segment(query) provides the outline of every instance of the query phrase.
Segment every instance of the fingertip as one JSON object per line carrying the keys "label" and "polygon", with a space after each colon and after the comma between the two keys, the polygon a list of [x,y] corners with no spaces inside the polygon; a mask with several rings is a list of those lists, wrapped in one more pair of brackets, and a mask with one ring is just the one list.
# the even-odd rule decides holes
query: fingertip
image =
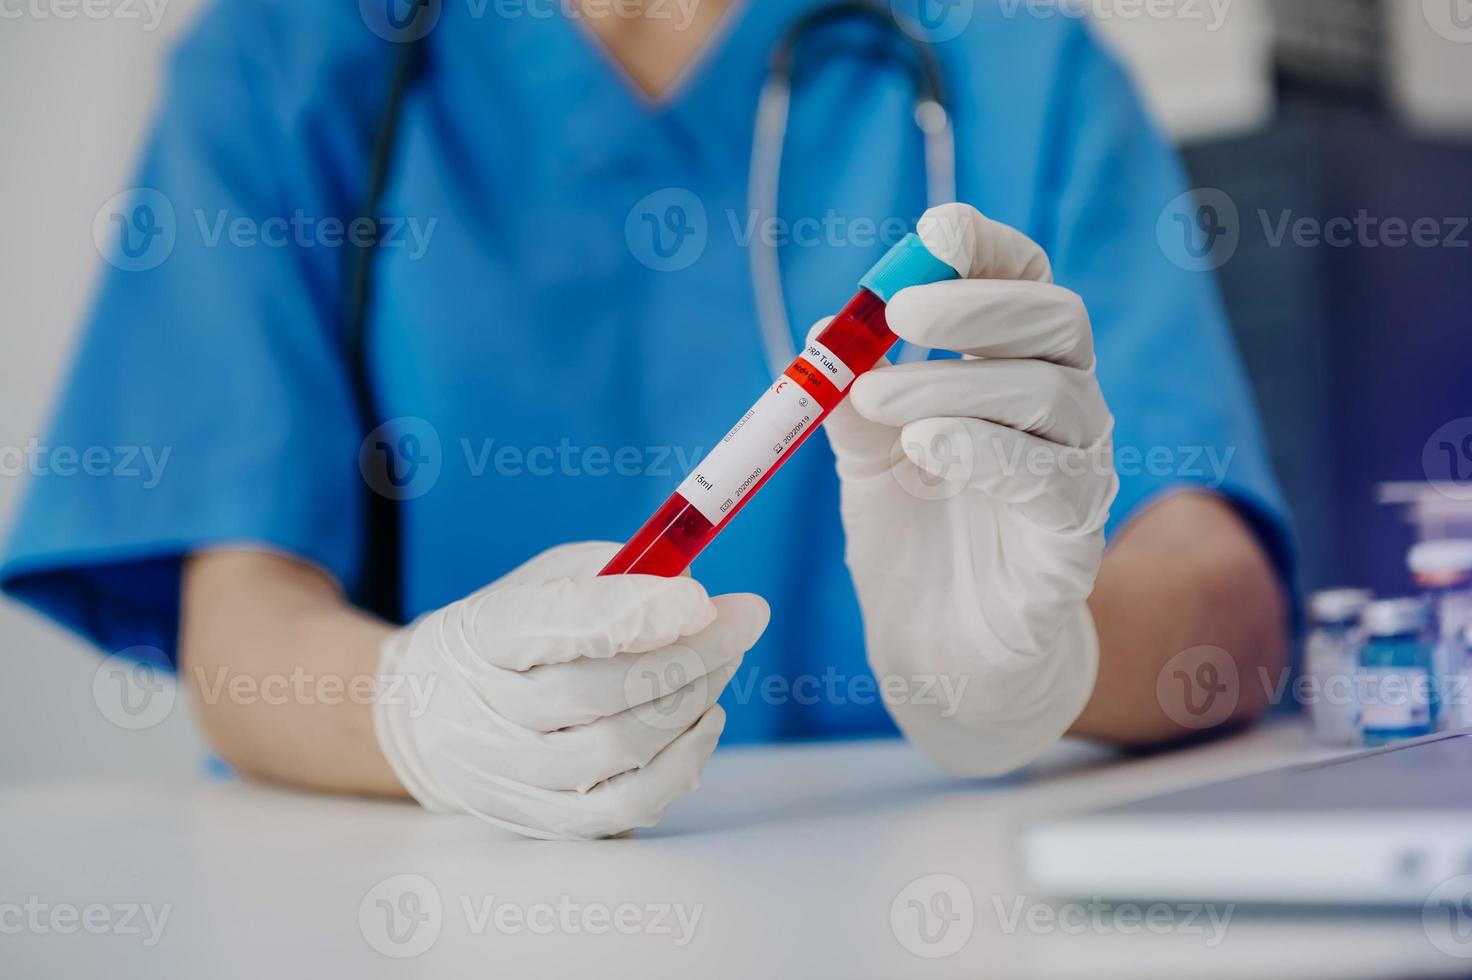
{"label": "fingertip", "polygon": [[872,383],[873,371],[859,376],[852,384],[844,403],[850,406],[862,416],[868,419],[868,412],[872,395]]}
{"label": "fingertip", "polygon": [[759,637],[762,634],[770,623],[771,615],[771,609],[769,603],[762,597],[751,593],[751,598],[757,606],[759,613],[759,618],[757,632]]}
{"label": "fingertip", "polygon": [[892,296],[886,306],[885,315],[886,322],[893,332],[897,322],[902,324],[912,319],[917,303],[927,286],[936,284],[911,285],[901,289]]}
{"label": "fingertip", "polygon": [[692,727],[674,743],[688,753],[686,793],[699,787],[705,768],[713,754],[723,733],[727,718],[726,712],[718,703],[711,706]]}
{"label": "fingertip", "polygon": [[642,625],[634,628],[637,637],[627,645],[618,644],[616,649],[631,652],[646,652],[703,630],[716,620],[718,611],[703,585],[693,577],[679,576],[668,577],[638,574],[626,574],[606,577],[622,595],[630,612],[639,609]]}
{"label": "fingertip", "polygon": [[921,285],[902,288],[891,297],[886,306],[885,319],[890,331],[902,340],[912,341],[910,325],[915,321],[918,306],[926,286]]}
{"label": "fingertip", "polygon": [[727,714],[721,705],[713,704],[691,727],[672,744],[671,748],[678,745],[699,761],[698,765],[693,767],[697,783],[701,771],[714,750],[727,722]]}
{"label": "fingertip", "polygon": [[831,322],[835,318],[832,316],[827,316],[820,319],[812,325],[806,335],[805,342],[813,340],[821,330],[825,329]]}
{"label": "fingertip", "polygon": [[928,209],[917,222],[916,232],[931,254],[950,265],[963,277],[971,275],[975,250],[976,230],[987,221],[983,214],[972,205],[961,202],[949,202]]}
{"label": "fingertip", "polygon": [[682,637],[697,633],[711,625],[718,618],[719,610],[703,584],[692,576],[677,576],[662,579],[670,593],[679,597],[679,601],[685,605],[686,615],[679,633]]}
{"label": "fingertip", "polygon": [[748,637],[743,644],[743,651],[753,646],[765,631],[770,622],[771,613],[769,605],[765,599],[753,593],[731,593],[716,598],[722,608],[722,616],[737,618],[742,628],[743,636]]}
{"label": "fingertip", "polygon": [[701,775],[724,729],[727,714],[719,705],[711,705],[698,720],[662,749],[641,769],[624,773],[604,784],[616,794],[621,808],[632,812],[626,821],[634,826],[652,826],[675,798],[696,788],[699,784]]}
{"label": "fingertip", "polygon": [[917,224],[916,233],[935,256],[955,268],[963,278],[1001,278],[1052,281],[1051,264],[1045,252],[1025,234],[1010,226],[987,217],[972,205],[960,202],[952,202],[928,209]]}
{"label": "fingertip", "polygon": [[858,414],[867,421],[883,425],[885,422],[883,410],[890,388],[885,371],[875,369],[857,378],[851,387],[847,401]]}
{"label": "fingertip", "polygon": [[953,310],[956,305],[965,303],[965,292],[956,290],[961,282],[953,280],[905,287],[895,294],[886,306],[886,322],[893,333],[904,341],[924,347],[944,347],[945,339],[937,335],[943,324],[954,317]]}

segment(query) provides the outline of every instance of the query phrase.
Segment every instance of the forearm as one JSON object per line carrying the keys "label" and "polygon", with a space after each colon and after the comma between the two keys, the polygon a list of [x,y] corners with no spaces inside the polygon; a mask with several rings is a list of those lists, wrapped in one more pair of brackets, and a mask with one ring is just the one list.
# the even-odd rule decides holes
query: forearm
{"label": "forearm", "polygon": [[1119,744],[1149,745],[1201,731],[1178,724],[1181,712],[1161,703],[1156,682],[1170,658],[1195,647],[1210,646],[1224,650],[1237,670],[1236,705],[1223,723],[1254,718],[1264,710],[1287,656],[1287,603],[1273,568],[1253,534],[1227,502],[1208,494],[1187,493],[1170,496],[1146,510],[1121,536],[1105,556],[1090,603],[1100,643],[1098,679],[1092,697],[1069,733]]}
{"label": "forearm", "polygon": [[245,776],[327,791],[401,796],[405,793],[379,750],[374,733],[372,704],[379,648],[392,627],[348,605],[328,576],[310,566],[276,554],[229,550],[191,556],[184,562],[180,673],[208,741],[225,760]]}

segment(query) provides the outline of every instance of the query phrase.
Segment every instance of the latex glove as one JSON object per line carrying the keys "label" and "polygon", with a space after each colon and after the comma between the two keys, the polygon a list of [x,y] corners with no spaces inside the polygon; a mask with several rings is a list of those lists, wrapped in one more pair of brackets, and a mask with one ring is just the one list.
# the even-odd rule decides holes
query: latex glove
{"label": "latex glove", "polygon": [[597,838],[654,825],[674,798],[693,789],[724,727],[725,714],[715,701],[769,620],[767,604],[755,595],[735,594],[711,598],[693,578],[632,575],[596,577],[619,545],[592,541],[553,548],[464,599],[428,614],[391,636],[382,649],[380,675],[385,682],[414,676],[431,691],[426,705],[389,697],[390,683],[381,684],[374,725],[386,758],[410,794],[430,810],[467,812],[497,826],[536,838]]}
{"label": "latex glove", "polygon": [[862,610],[869,660],[877,678],[909,693],[885,699],[900,729],[939,765],[958,774],[1006,773],[1028,762],[1065,732],[1089,699],[1097,672],[1098,644],[1087,602],[1102,558],[1104,525],[1118,485],[1108,448],[1113,422],[1095,377],[1091,326],[1080,296],[1051,283],[1050,261],[1032,240],[962,204],[928,210],[916,231],[935,255],[962,273],[962,279],[901,290],[887,306],[888,325],[904,341],[962,352],[966,358],[880,367],[859,378],[825,425],[837,458],[849,566]]}

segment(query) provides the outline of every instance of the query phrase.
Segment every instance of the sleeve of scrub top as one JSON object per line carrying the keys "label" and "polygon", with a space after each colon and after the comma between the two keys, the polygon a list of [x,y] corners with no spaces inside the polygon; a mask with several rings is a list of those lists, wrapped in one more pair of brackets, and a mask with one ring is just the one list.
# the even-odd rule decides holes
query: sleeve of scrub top
{"label": "sleeve of scrub top", "polygon": [[1055,225],[1045,233],[1057,281],[1083,296],[1095,329],[1099,379],[1116,421],[1114,444],[1120,487],[1108,530],[1111,537],[1150,503],[1171,492],[1203,488],[1229,499],[1256,533],[1288,587],[1292,583],[1293,540],[1285,505],[1270,465],[1254,399],[1230,331],[1213,270],[1195,271],[1171,259],[1170,239],[1157,238],[1157,223],[1189,185],[1177,155],[1147,116],[1121,68],[1093,41],[1085,27],[1075,26],[1063,64],[1065,89],[1060,105],[1061,154],[1049,171],[1056,176],[1050,188]]}
{"label": "sleeve of scrub top", "polygon": [[[343,247],[298,247],[291,229],[271,228],[272,243],[231,244],[231,223],[241,218],[263,230],[266,218],[346,216],[362,177],[353,169],[366,157],[363,122],[349,122],[366,86],[350,65],[333,68],[323,53],[346,28],[324,21],[323,4],[259,2],[215,4],[172,56],[161,106],[132,184],[149,189],[124,208],[141,267],[106,263],[94,304],[35,464],[0,569],[0,583],[11,594],[109,650],[166,664],[175,660],[182,556],[192,550],[235,543],[281,550],[317,564],[351,587],[358,566],[365,493],[355,462],[360,435],[338,339]],[[134,201],[151,205],[152,218],[132,212]]]}

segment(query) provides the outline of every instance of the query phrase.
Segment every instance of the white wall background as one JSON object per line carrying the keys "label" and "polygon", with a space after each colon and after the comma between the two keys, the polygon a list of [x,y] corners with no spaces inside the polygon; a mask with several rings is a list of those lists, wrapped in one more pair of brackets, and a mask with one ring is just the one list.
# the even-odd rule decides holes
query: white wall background
{"label": "white wall background", "polygon": [[[1271,20],[1268,0],[1172,1],[1173,7],[1125,0],[1078,0],[1081,9],[1092,12],[1099,36],[1112,47],[1130,69],[1157,121],[1180,142],[1218,138],[1254,130],[1270,121],[1274,105],[1271,77]],[[1175,12],[1172,16],[1146,16],[1151,8]]]}
{"label": "white wall background", "polygon": [[[80,4],[49,1],[38,6],[52,16],[36,17],[33,3],[0,2],[0,199],[0,332],[0,446],[16,447],[43,433],[52,391],[62,371],[99,262],[90,231],[98,207],[128,184],[131,161],[155,94],[162,51],[193,14],[198,0],[167,0],[154,30],[147,29],[152,17],[143,3],[114,7],[104,19],[85,17]],[[95,652],[17,605],[0,601],[0,780],[57,775],[85,776],[105,772],[195,772],[205,755],[181,700],[160,725],[130,732],[110,724],[93,701],[93,680],[100,661]],[[22,479],[0,475],[0,523],[8,527]],[[122,18],[131,9],[140,19]]]}

